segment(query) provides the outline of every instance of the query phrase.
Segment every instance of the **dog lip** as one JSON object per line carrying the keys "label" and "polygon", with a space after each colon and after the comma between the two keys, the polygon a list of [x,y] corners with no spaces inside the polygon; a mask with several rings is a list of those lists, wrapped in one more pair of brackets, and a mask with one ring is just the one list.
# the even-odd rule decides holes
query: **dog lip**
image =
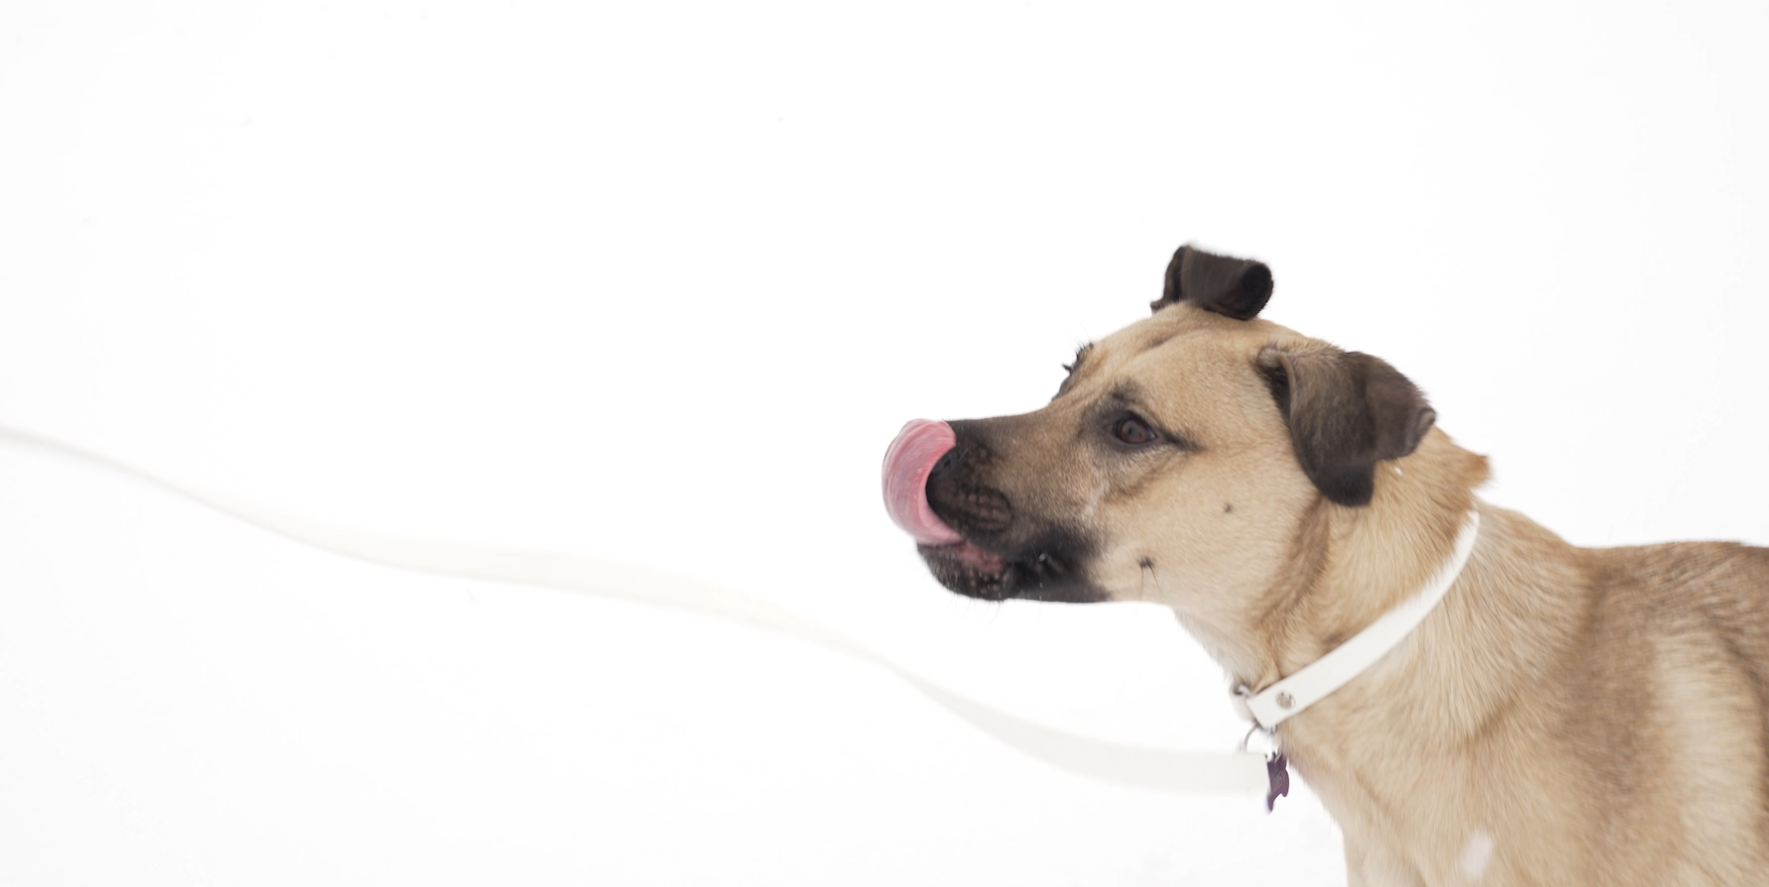
{"label": "dog lip", "polygon": [[936,579],[950,590],[966,596],[995,601],[1005,600],[1013,595],[1010,564],[1002,555],[987,550],[967,540],[940,545],[921,544],[917,548]]}
{"label": "dog lip", "polygon": [[1000,554],[986,549],[967,539],[960,538],[957,542],[939,545],[929,545],[924,543],[920,547],[925,550],[955,557],[978,569],[999,574],[1005,571],[1007,564],[1006,558]]}
{"label": "dog lip", "polygon": [[1065,546],[1059,540],[1046,538],[1020,551],[998,552],[968,539],[947,545],[918,545],[918,551],[937,580],[948,589],[964,596],[993,601],[1003,601],[1011,598],[1070,603],[1085,603],[1109,600],[1111,596],[1089,583],[1077,559],[1081,555],[1072,544]]}

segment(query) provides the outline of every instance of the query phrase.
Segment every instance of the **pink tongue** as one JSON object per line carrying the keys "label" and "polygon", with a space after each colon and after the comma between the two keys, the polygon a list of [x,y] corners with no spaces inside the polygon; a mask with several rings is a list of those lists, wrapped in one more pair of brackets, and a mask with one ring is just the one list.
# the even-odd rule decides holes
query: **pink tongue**
{"label": "pink tongue", "polygon": [[955,434],[945,422],[917,419],[907,423],[888,449],[883,464],[883,491],[885,504],[893,521],[922,545],[937,546],[959,543],[963,539],[932,512],[926,496],[926,482],[931,469],[941,457],[955,446]]}

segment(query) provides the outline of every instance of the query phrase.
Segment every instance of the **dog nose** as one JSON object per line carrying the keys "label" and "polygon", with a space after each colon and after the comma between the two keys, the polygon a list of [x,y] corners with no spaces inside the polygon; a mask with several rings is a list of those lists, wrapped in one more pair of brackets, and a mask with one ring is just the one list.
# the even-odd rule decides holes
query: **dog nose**
{"label": "dog nose", "polygon": [[[950,526],[960,527],[970,540],[976,541],[976,534],[994,536],[1008,531],[1013,524],[1013,512],[1010,501],[1004,493],[979,482],[977,466],[988,460],[987,451],[970,441],[961,440],[937,461],[929,473],[926,489],[930,509]],[[954,428],[955,437],[963,431],[958,428]]]}
{"label": "dog nose", "polygon": [[932,546],[955,544],[963,539],[935,515],[928,502],[926,488],[928,476],[937,462],[957,444],[953,429],[944,422],[917,418],[906,424],[887,449],[882,468],[882,483],[885,506],[893,521],[921,544]]}

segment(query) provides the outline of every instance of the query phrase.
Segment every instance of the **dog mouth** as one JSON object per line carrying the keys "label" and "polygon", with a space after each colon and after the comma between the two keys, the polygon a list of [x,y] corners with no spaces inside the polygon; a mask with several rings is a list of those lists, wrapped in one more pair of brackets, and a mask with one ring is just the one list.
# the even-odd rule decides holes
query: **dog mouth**
{"label": "dog mouth", "polygon": [[987,550],[962,536],[935,514],[925,492],[929,475],[943,456],[957,445],[953,429],[944,422],[918,419],[908,422],[887,450],[881,476],[886,507],[892,520],[915,540],[919,551],[940,583],[958,592],[999,600],[1006,596],[1007,561],[1001,554]]}
{"label": "dog mouth", "polygon": [[[936,579],[952,592],[995,602],[1015,597],[1038,600],[1079,601],[1099,599],[1099,595],[1076,588],[1072,557],[1064,552],[1075,546],[1054,538],[1010,554],[987,547],[955,529],[935,513],[928,497],[928,481],[938,463],[957,446],[955,432],[947,423],[917,419],[906,424],[886,453],[882,474],[884,500],[891,519],[917,542],[918,550]],[[999,529],[1011,522],[1011,508],[999,494],[966,496],[966,509],[955,513],[955,520],[977,511],[976,522]]]}
{"label": "dog mouth", "polygon": [[967,540],[955,544],[940,546],[918,545],[918,550],[937,580],[946,587],[962,594],[987,600],[1002,600],[1012,596],[1008,580],[1009,564],[1001,555],[986,550]]}
{"label": "dog mouth", "polygon": [[1104,600],[1104,596],[1076,582],[1067,559],[1053,551],[1042,551],[1027,557],[1008,557],[987,550],[968,541],[938,547],[922,545],[917,549],[937,580],[951,591],[970,597],[992,601],[1015,599],[1076,603]]}

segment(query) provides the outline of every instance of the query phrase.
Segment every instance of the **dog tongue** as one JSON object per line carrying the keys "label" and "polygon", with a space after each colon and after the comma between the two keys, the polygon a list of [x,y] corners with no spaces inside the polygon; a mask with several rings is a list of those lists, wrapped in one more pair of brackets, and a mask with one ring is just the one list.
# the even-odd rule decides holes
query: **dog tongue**
{"label": "dog tongue", "polygon": [[935,463],[956,444],[953,430],[945,422],[917,419],[907,423],[888,449],[884,460],[882,473],[884,501],[893,521],[922,545],[937,546],[959,543],[963,539],[932,512],[926,496],[927,478]]}

